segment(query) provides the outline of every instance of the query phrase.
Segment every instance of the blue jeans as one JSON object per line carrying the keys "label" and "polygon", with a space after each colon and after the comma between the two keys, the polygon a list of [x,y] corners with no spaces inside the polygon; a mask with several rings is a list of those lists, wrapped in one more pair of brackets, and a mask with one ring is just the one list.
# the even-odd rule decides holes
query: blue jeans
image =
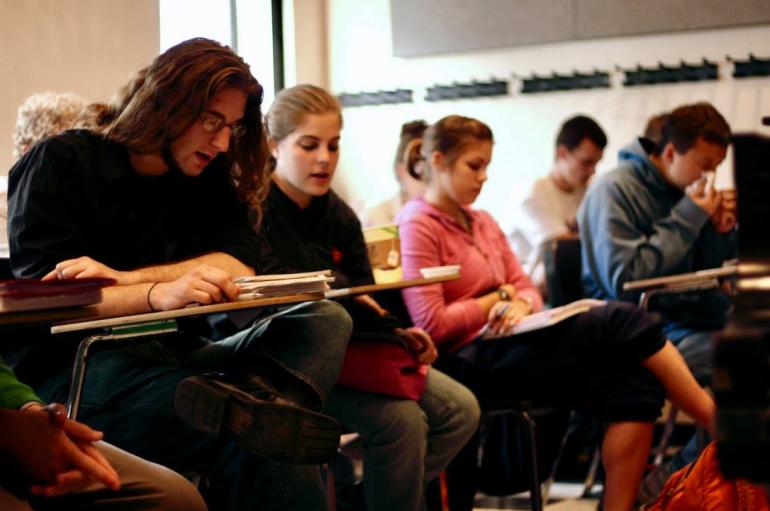
{"label": "blue jeans", "polygon": [[[352,326],[350,318],[342,307],[332,302],[323,301],[303,304],[272,314],[234,336],[212,343],[188,334],[181,334],[122,349],[108,349],[94,354],[90,361],[79,418],[93,427],[104,431],[106,440],[135,454],[183,473],[192,471],[224,481],[230,489],[231,507],[238,510],[274,509],[323,510],[328,508],[318,466],[273,463],[249,454],[229,434],[207,435],[191,428],[177,418],[173,410],[173,400],[177,383],[187,377],[208,370],[248,369],[253,363],[255,373],[264,368],[266,359],[275,362],[319,393],[318,398],[323,401],[336,380]],[[45,400],[60,400],[66,397],[69,371],[62,371],[37,389]]]}
{"label": "blue jeans", "polygon": [[438,476],[477,430],[480,412],[476,399],[469,389],[432,367],[428,372],[425,392],[419,401],[400,399],[338,386],[330,393],[326,412],[339,420],[344,427],[359,434],[364,442],[364,492],[367,509],[371,511],[384,510],[410,511],[424,509],[424,486]]}

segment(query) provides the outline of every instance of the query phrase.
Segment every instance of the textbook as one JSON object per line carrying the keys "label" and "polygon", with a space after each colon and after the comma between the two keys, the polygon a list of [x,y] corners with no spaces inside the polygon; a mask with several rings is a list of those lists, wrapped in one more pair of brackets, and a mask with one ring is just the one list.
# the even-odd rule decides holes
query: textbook
{"label": "textbook", "polygon": [[9,280],[0,282],[0,312],[15,312],[91,305],[102,301],[102,288],[115,284],[115,280],[103,278],[83,278],[79,279],[51,280],[45,281],[33,279],[25,279]]}
{"label": "textbook", "polygon": [[484,340],[491,340],[506,337],[552,326],[570,317],[586,312],[594,307],[604,306],[607,302],[600,300],[587,298],[572,302],[563,306],[545,310],[524,317],[506,331],[499,333],[494,333],[490,331],[486,325],[479,331],[478,337]]}
{"label": "textbook", "polygon": [[233,281],[240,290],[237,300],[250,300],[260,298],[278,297],[309,293],[325,293],[330,289],[329,285],[334,279],[331,270],[323,270],[319,271],[287,274],[264,275],[238,278]]}

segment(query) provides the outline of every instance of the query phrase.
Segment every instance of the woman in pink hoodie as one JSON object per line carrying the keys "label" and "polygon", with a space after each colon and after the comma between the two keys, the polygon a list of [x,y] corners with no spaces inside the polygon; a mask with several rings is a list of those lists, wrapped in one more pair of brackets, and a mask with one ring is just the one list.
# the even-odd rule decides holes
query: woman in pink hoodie
{"label": "woman in pink hoodie", "polygon": [[665,392],[671,400],[701,424],[712,429],[715,410],[714,401],[697,383],[677,351],[663,335],[659,322],[635,306],[611,302],[543,329],[490,341],[477,339],[479,330],[486,325],[494,332],[502,332],[525,316],[542,309],[542,299],[514,256],[501,229],[487,212],[471,209],[487,178],[487,169],[492,157],[493,135],[488,126],[477,120],[459,116],[446,116],[428,129],[410,162],[422,160],[421,174],[428,184],[424,198],[409,201],[399,214],[404,279],[419,278],[419,268],[456,264],[461,265],[459,280],[404,290],[404,299],[414,322],[430,334],[442,353],[441,368],[473,390],[481,402],[498,399],[522,399],[587,409],[607,424],[601,451],[606,474],[604,510],[631,510],[635,500],[651,444],[654,421],[659,414]]}

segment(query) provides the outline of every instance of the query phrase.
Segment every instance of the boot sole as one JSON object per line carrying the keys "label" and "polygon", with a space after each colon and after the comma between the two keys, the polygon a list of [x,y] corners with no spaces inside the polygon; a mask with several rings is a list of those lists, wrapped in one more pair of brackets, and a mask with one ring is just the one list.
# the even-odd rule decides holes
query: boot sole
{"label": "boot sole", "polygon": [[275,461],[298,464],[322,464],[330,461],[337,452],[340,435],[340,424],[332,418],[291,404],[269,401],[263,401],[235,387],[204,377],[194,376],[181,381],[177,386],[174,402],[176,414],[186,423],[197,430],[216,435],[226,430],[234,434],[238,439],[252,454]]}

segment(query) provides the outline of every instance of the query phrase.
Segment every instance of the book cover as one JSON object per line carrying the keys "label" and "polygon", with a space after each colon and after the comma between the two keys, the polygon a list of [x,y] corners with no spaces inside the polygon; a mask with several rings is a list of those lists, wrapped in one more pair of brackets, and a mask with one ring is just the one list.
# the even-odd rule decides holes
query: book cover
{"label": "book cover", "polygon": [[115,280],[102,278],[84,278],[82,279],[72,279],[44,281],[33,279],[25,279],[9,280],[0,282],[0,312],[14,312],[69,307],[90,305],[100,302],[102,298],[102,288],[115,284]]}

